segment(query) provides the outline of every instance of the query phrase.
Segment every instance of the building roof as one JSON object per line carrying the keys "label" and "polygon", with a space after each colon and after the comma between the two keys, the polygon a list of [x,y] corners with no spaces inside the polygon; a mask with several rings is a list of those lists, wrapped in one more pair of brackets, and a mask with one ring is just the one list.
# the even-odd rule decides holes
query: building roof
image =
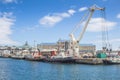
{"label": "building roof", "polygon": [[59,39],[58,42],[65,42],[70,40],[65,40]]}
{"label": "building roof", "polygon": [[36,44],[39,45],[57,45],[57,43],[42,43],[40,44]]}
{"label": "building roof", "polygon": [[80,44],[80,46],[94,46],[96,45],[90,44]]}

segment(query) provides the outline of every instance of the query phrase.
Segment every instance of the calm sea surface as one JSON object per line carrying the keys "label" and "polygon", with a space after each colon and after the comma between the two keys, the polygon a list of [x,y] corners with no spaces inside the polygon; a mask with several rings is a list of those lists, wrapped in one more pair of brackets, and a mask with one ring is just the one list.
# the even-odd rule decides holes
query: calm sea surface
{"label": "calm sea surface", "polygon": [[0,80],[120,80],[120,65],[90,65],[74,64],[61,64],[49,63],[37,62],[21,60],[18,60],[6,58],[0,58]]}

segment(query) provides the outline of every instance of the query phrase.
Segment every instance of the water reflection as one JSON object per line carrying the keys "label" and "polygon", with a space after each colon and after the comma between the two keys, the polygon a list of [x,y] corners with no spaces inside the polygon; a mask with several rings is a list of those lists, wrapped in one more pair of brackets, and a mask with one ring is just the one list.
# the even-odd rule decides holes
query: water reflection
{"label": "water reflection", "polygon": [[120,78],[119,73],[120,75],[120,65],[89,65],[73,64],[64,64],[50,63],[36,62],[21,60],[19,60],[0,58],[0,80],[119,80]]}

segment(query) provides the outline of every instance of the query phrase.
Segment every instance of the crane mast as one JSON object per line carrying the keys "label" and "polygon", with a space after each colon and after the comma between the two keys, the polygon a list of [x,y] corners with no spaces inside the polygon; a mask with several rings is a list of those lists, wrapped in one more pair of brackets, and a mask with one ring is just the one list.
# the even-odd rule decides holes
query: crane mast
{"label": "crane mast", "polygon": [[[71,53],[73,53],[73,55],[78,56],[79,54],[79,42],[80,42],[82,38],[89,23],[91,18],[92,18],[92,16],[95,10],[104,10],[104,8],[101,8],[96,5],[93,5],[93,6],[89,8],[89,13],[84,15],[79,24],[78,23],[78,27],[77,25],[76,27],[72,32],[71,34],[70,32],[70,39],[71,37],[70,44]],[[83,28],[81,33],[80,34],[77,39],[75,38],[73,33],[75,32],[80,25],[84,20],[87,15],[88,17]]]}

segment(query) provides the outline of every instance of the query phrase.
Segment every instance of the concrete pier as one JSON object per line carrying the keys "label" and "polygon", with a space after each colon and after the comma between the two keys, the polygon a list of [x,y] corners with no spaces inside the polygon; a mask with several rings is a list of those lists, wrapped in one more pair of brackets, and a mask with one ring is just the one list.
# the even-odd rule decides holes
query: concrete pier
{"label": "concrete pier", "polygon": [[98,58],[83,58],[81,59],[76,59],[75,63],[82,64],[87,64],[96,65],[103,64],[103,60]]}

